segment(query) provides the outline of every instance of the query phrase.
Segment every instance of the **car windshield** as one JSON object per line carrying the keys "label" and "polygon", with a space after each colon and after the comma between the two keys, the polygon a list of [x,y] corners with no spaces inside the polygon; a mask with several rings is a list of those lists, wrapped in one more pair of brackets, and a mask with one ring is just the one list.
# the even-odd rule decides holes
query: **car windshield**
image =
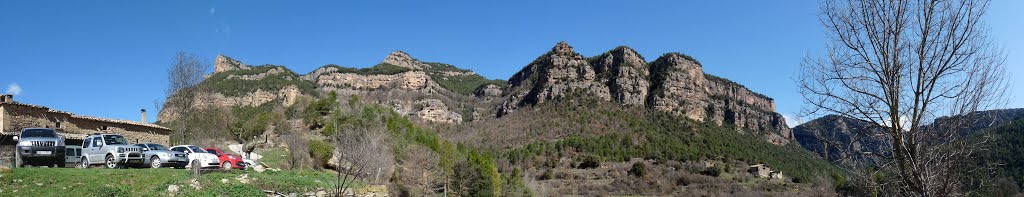
{"label": "car windshield", "polygon": [[25,138],[30,137],[48,137],[53,138],[51,137],[56,137],[56,133],[52,130],[48,129],[29,129],[22,132],[21,137]]}
{"label": "car windshield", "polygon": [[127,138],[126,140],[123,136],[117,135],[104,135],[103,138],[106,145],[127,145],[128,143]]}
{"label": "car windshield", "polygon": [[198,153],[205,153],[207,152],[203,150],[203,149],[196,146],[191,146],[187,147],[191,150],[193,151],[191,152]]}
{"label": "car windshield", "polygon": [[150,150],[167,150],[167,148],[161,145],[157,144],[147,144]]}
{"label": "car windshield", "polygon": [[212,149],[206,149],[207,152],[218,156],[222,155],[219,153],[221,152],[216,151],[218,150]]}

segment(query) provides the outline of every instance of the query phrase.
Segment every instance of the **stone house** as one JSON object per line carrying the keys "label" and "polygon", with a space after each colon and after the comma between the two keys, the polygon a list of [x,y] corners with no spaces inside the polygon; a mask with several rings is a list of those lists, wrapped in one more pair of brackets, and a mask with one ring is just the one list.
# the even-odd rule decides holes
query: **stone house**
{"label": "stone house", "polygon": [[767,178],[770,176],[771,170],[769,166],[765,164],[755,164],[757,165],[753,165],[749,166],[749,168],[748,172],[749,172],[759,178]]}
{"label": "stone house", "polygon": [[[94,133],[113,133],[123,135],[133,143],[143,143],[150,142],[168,145],[171,129],[161,126],[145,122],[145,113],[143,109],[141,121],[130,121],[78,115],[68,112],[51,109],[47,107],[17,102],[13,100],[13,95],[3,94],[0,98],[0,153],[11,151],[16,143],[12,138],[19,133],[21,129],[34,127],[43,128],[53,128],[65,138],[66,145],[81,145],[83,139],[87,136]],[[0,156],[8,156],[5,154],[0,154]]]}
{"label": "stone house", "polygon": [[755,164],[757,165],[753,165],[749,166],[749,168],[748,172],[754,175],[755,177],[769,179],[776,179],[780,180],[785,178],[784,177],[781,171],[772,171],[768,165],[766,164]]}

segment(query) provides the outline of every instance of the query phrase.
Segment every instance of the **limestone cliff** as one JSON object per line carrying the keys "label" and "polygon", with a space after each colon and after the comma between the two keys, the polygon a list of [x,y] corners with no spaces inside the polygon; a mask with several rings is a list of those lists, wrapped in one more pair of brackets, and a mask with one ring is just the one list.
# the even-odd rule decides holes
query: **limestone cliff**
{"label": "limestone cliff", "polygon": [[[342,67],[334,65],[323,66],[305,75],[298,75],[283,66],[249,66],[224,55],[219,55],[214,63],[216,69],[201,85],[206,92],[197,96],[192,103],[196,107],[255,107],[269,103],[287,106],[294,104],[300,97],[314,97],[318,94],[336,92],[344,98],[355,95],[369,101],[392,107],[401,114],[416,117],[425,121],[457,124],[463,122],[463,115],[455,111],[465,111],[451,107],[456,101],[450,91],[438,84],[434,78],[438,77],[479,76],[474,73],[447,65],[421,62],[403,51],[395,51],[388,55],[377,66],[360,69]],[[166,106],[157,117],[161,121],[170,121],[177,118],[180,112],[176,106]],[[461,103],[462,108],[477,108],[482,106],[468,105]]]}
{"label": "limestone cliff", "polygon": [[408,54],[403,51],[395,51],[386,56],[382,63],[394,65],[400,67],[407,68],[415,70],[421,70],[428,66],[418,60],[413,58]]}
{"label": "limestone cliff", "polygon": [[633,49],[626,47],[619,47],[595,57],[585,58],[577,53],[566,42],[560,42],[549,52],[538,58],[510,78],[508,85],[504,90],[505,100],[497,109],[497,116],[502,116],[513,112],[522,107],[540,104],[550,100],[577,95],[585,95],[625,105],[643,106],[655,110],[663,111],[700,121],[712,122],[718,125],[731,125],[765,135],[770,142],[781,145],[789,142],[792,136],[782,116],[774,112],[774,101],[770,98],[754,92],[736,83],[704,73],[701,65],[691,57],[677,53],[666,54],[654,61],[649,63]]}
{"label": "limestone cliff", "polygon": [[611,98],[607,85],[601,82],[593,67],[579,54],[575,53],[572,47],[564,42],[560,42],[549,52],[540,57],[512,76],[509,80],[505,92],[509,98],[498,108],[497,116],[501,116],[513,112],[521,106],[541,104],[545,101],[580,93],[591,95],[607,100]]}
{"label": "limestone cliff", "polygon": [[248,70],[251,68],[244,64],[239,61],[223,55],[218,55],[215,60],[214,67],[214,74],[234,70]]}

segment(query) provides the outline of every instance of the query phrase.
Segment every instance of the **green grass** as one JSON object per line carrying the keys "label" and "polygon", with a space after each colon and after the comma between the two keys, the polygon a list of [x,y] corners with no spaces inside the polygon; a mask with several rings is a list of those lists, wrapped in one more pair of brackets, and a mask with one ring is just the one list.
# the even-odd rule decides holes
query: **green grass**
{"label": "green grass", "polygon": [[287,149],[278,147],[279,148],[262,149],[258,149],[257,152],[261,157],[259,161],[273,168],[281,168],[290,164],[288,162],[290,154]]}
{"label": "green grass", "polygon": [[[179,192],[175,195],[184,196],[217,196],[221,195],[240,196],[264,196],[262,190],[271,190],[283,193],[302,193],[314,191],[320,188],[332,188],[332,182],[335,178],[332,174],[313,171],[286,171],[258,173],[251,171],[214,172],[203,175],[200,180],[202,188],[197,190],[189,185],[190,171],[179,169],[112,169],[38,168],[20,168],[11,173],[0,174],[0,196],[161,196],[166,195],[168,186],[173,184],[179,186]],[[235,179],[244,174],[248,174],[249,183],[242,183]],[[221,179],[227,179],[228,183],[223,183]],[[357,183],[355,188],[364,186]]]}

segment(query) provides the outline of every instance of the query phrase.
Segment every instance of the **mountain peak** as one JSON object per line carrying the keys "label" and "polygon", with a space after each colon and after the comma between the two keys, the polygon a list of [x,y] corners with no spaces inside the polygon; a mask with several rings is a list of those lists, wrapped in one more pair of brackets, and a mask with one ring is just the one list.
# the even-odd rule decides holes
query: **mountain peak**
{"label": "mountain peak", "polygon": [[408,53],[398,50],[399,51],[394,51],[389,54],[382,62],[383,63],[416,70],[424,68],[425,64],[416,59],[411,57]]}
{"label": "mountain peak", "polygon": [[556,54],[565,55],[570,55],[574,53],[573,47],[568,44],[567,42],[563,41],[562,41],[558,43],[552,48],[552,52],[555,52]]}
{"label": "mountain peak", "polygon": [[248,70],[249,68],[248,66],[243,64],[239,61],[226,56],[222,54],[218,54],[215,60],[214,67],[214,73],[218,73],[227,71],[236,70]]}

